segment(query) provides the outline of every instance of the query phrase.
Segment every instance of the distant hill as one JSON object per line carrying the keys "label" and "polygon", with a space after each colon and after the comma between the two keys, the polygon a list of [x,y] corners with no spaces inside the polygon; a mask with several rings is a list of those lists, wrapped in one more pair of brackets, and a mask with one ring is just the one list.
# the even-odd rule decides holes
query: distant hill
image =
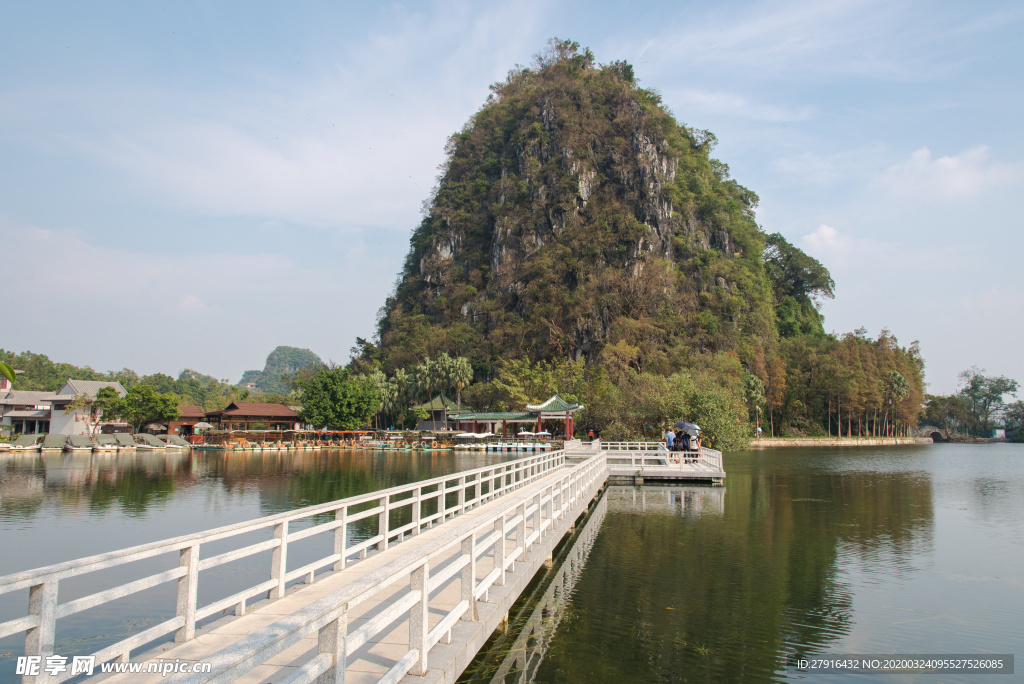
{"label": "distant hill", "polygon": [[204,374],[193,369],[188,368],[183,370],[179,373],[178,380],[182,381],[187,380],[195,380],[207,385],[211,385],[219,381],[212,376]]}
{"label": "distant hill", "polygon": [[291,389],[283,378],[311,365],[324,366],[323,362],[318,355],[308,349],[297,348],[288,346],[278,346],[268,356],[263,370],[246,370],[237,386],[270,393],[287,394]]}

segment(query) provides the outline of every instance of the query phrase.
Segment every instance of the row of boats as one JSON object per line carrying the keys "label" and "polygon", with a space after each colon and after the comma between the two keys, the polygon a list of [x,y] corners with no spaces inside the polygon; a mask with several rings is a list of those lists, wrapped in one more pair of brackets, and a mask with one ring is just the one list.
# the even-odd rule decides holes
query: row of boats
{"label": "row of boats", "polygon": [[504,438],[491,433],[467,433],[448,431],[422,431],[347,430],[341,431],[322,430],[294,431],[253,430],[249,431],[213,431],[191,437],[193,448],[198,451],[298,451],[334,449],[380,451],[447,451],[460,450],[499,451],[549,451],[555,448],[553,442],[544,435],[521,435],[516,438]]}
{"label": "row of boats", "polygon": [[543,436],[520,436],[516,438],[506,438],[489,433],[455,433],[447,430],[428,433],[385,431],[263,431],[224,431],[192,436],[187,440],[175,435],[129,434],[69,435],[58,434],[22,435],[10,444],[0,442],[0,451],[19,453],[23,452],[148,451],[172,450],[269,452],[314,451],[333,449],[380,451],[460,451],[535,452],[552,450],[557,445]]}
{"label": "row of boats", "polygon": [[51,434],[21,435],[12,443],[0,443],[0,450],[15,453],[80,452],[147,451],[189,450],[193,446],[177,435],[162,435],[118,433],[114,434],[100,434],[93,437],[86,435]]}

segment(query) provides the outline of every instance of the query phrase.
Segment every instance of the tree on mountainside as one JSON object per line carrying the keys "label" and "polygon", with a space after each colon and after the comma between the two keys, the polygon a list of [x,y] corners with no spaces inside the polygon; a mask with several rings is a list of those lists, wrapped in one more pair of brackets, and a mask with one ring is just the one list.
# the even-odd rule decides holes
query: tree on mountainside
{"label": "tree on mountainside", "polygon": [[834,298],[834,283],[828,270],[818,261],[790,243],[779,232],[767,236],[763,255],[766,270],[772,283],[776,304],[777,327],[782,337],[791,337],[801,334],[820,334],[824,332],[821,316],[816,305],[817,297]]}
{"label": "tree on mountainside", "polygon": [[763,407],[766,402],[763,383],[760,378],[755,375],[749,374],[744,376],[745,396],[751,411],[755,418],[755,435],[760,426],[760,421]]}

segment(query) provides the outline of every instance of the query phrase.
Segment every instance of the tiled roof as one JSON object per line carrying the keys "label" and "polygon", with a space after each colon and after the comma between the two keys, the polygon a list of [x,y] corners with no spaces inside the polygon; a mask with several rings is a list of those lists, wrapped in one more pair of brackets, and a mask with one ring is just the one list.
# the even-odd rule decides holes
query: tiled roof
{"label": "tiled roof", "polygon": [[536,421],[536,414],[525,412],[497,412],[485,413],[481,412],[479,413],[466,413],[449,415],[449,419],[453,419],[461,421],[483,421],[506,420],[520,420]]}
{"label": "tiled roof", "polygon": [[106,387],[113,387],[117,392],[119,397],[125,396],[126,391],[120,383],[116,381],[93,381],[69,379],[65,386],[71,389],[74,395],[88,394],[90,397],[95,397],[100,389]]}
{"label": "tiled roof", "polygon": [[207,412],[206,416],[236,417],[283,417],[298,419],[298,414],[286,405],[278,403],[233,402],[221,411]]}
{"label": "tiled roof", "polygon": [[430,400],[430,402],[413,407],[415,411],[420,409],[429,411],[434,410],[442,410],[445,404],[449,410],[458,410],[458,404],[447,397],[442,395],[439,395]]}
{"label": "tiled roof", "polygon": [[554,395],[541,404],[533,405],[527,405],[527,410],[535,412],[555,412],[574,411],[583,408],[576,404],[569,404],[562,399],[558,395]]}
{"label": "tiled roof", "polygon": [[202,409],[201,407],[192,405],[183,405],[179,407],[179,419],[190,419],[194,418],[201,419],[205,418],[206,413]]}
{"label": "tiled roof", "polygon": [[21,390],[9,390],[0,397],[0,404],[7,405],[35,405],[41,403],[48,403],[57,398],[56,394],[52,392],[33,391]]}
{"label": "tiled roof", "polygon": [[50,418],[51,414],[51,409],[41,409],[39,410],[19,410],[11,411],[5,414],[4,418],[20,419],[29,418],[39,419],[42,418]]}

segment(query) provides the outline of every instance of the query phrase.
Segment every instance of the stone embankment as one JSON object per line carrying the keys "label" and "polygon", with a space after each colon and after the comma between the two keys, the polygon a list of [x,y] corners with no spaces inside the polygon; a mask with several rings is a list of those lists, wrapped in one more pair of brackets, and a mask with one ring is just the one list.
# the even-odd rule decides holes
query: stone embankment
{"label": "stone embankment", "polygon": [[853,446],[871,446],[894,445],[932,444],[934,440],[930,437],[859,437],[855,438],[845,437],[831,437],[829,438],[764,438],[751,440],[749,448],[790,447]]}

